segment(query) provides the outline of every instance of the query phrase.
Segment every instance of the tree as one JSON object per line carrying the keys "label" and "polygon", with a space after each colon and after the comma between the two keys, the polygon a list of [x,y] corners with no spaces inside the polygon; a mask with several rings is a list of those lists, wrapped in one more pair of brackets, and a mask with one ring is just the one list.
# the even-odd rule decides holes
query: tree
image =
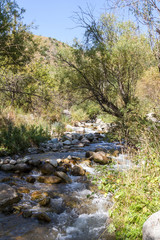
{"label": "tree", "polygon": [[76,42],[72,48],[61,49],[58,55],[55,57],[59,59],[60,64],[63,63],[63,78],[65,77],[70,80],[70,88],[75,91],[82,94],[85,99],[91,99],[99,104],[103,111],[118,117],[123,117],[123,108],[127,108],[135,99],[135,87],[138,79],[143,72],[143,70],[150,66],[152,57],[151,50],[147,39],[143,36],[138,34],[135,27],[131,22],[125,23],[120,23],[115,20],[113,16],[105,14],[101,16],[100,20],[96,21],[90,13],[88,14],[81,11],[81,14],[78,14],[78,19],[81,26],[85,28],[84,41],[83,43]]}
{"label": "tree", "polygon": [[160,32],[159,18],[160,16],[160,2],[156,0],[126,0],[120,1],[122,0],[118,0],[113,3],[114,8],[115,7],[123,7],[127,8],[133,13],[137,20],[141,22],[143,24],[148,26],[150,32],[151,30],[155,31]]}
{"label": "tree", "polygon": [[150,42],[150,44],[155,56],[158,61],[158,65],[159,71],[160,73],[160,47],[159,43],[160,29],[160,24],[159,20],[160,16],[160,1],[154,0],[126,0],[120,1],[122,0],[117,0],[112,3],[112,7],[113,9],[117,8],[128,9],[133,15],[137,21],[139,27],[144,30],[147,26]]}
{"label": "tree", "polygon": [[[35,38],[33,34],[30,32],[31,26],[27,25],[22,22],[23,17],[24,9],[20,9],[16,2],[12,0],[1,0],[0,3],[0,69],[0,83],[1,99],[3,99],[2,103],[7,102],[8,98],[12,99],[12,102],[19,98],[21,103],[25,98],[21,96],[27,96],[28,93],[28,99],[30,99],[33,91],[27,93],[25,87],[23,87],[28,85],[29,80],[28,76],[24,76],[24,71],[26,70],[26,66],[33,60],[34,56],[38,49],[38,42]],[[17,94],[19,96],[17,99]]]}
{"label": "tree", "polygon": [[11,0],[1,0],[0,3],[0,66],[3,67],[9,67],[15,70],[15,67],[20,66],[20,67],[31,61],[32,58],[37,46],[35,40],[34,42],[33,34],[29,31],[31,27],[24,24],[23,25],[22,18],[23,14],[25,10],[24,9],[20,9],[16,2]]}

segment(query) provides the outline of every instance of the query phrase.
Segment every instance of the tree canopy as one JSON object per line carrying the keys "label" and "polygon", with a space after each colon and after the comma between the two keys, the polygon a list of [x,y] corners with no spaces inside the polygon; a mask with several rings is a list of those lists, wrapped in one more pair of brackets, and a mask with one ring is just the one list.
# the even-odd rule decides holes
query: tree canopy
{"label": "tree canopy", "polygon": [[13,67],[22,66],[29,62],[33,56],[34,53],[36,49],[36,43],[33,38],[33,34],[30,31],[30,27],[25,24],[23,24],[22,20],[23,14],[25,10],[24,9],[20,9],[16,2],[11,0],[2,0],[0,3],[0,66],[3,67],[9,66],[13,68]]}
{"label": "tree canopy", "polygon": [[122,116],[122,109],[127,107],[135,98],[135,88],[137,81],[144,69],[147,69],[151,64],[153,57],[147,38],[144,36],[139,34],[134,25],[130,22],[119,22],[115,20],[114,16],[105,14],[104,13],[98,21],[92,18],[94,17],[87,14],[87,21],[82,11],[82,15],[80,19],[82,25],[85,29],[84,42],[79,44],[77,40],[72,49],[68,48],[60,50],[58,57],[59,61],[64,64],[63,74],[69,78],[70,82],[70,87],[76,91],[81,92],[85,99],[91,99],[99,104],[104,111],[115,116],[120,117]]}

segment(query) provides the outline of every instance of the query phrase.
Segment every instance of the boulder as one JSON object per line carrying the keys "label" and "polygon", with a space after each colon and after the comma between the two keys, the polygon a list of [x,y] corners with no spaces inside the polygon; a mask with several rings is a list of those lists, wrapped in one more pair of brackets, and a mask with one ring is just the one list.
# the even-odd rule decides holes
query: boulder
{"label": "boulder", "polygon": [[30,183],[34,183],[36,181],[35,177],[31,176],[28,176],[26,179],[26,181]]}
{"label": "boulder", "polygon": [[16,191],[15,189],[6,184],[0,184],[0,210],[2,210],[2,209],[20,201],[20,196]]}
{"label": "boulder", "polygon": [[150,216],[144,224],[143,227],[143,240],[159,240],[160,238],[160,211],[159,211],[155,213]]}
{"label": "boulder", "polygon": [[81,143],[80,143],[76,146],[80,148],[83,147],[84,147],[85,144]]}
{"label": "boulder", "polygon": [[65,164],[69,164],[70,163],[70,159],[66,158],[67,159],[63,159],[61,162]]}
{"label": "boulder", "polygon": [[67,140],[62,143],[65,145],[71,145],[71,141],[69,140]]}
{"label": "boulder", "polygon": [[85,155],[86,158],[90,158],[93,154],[93,152],[89,151],[87,151]]}
{"label": "boulder", "polygon": [[11,165],[15,165],[17,163],[16,160],[11,160],[10,163]]}
{"label": "boulder", "polygon": [[86,145],[90,144],[90,142],[87,138],[83,137],[81,140],[81,143],[84,143]]}
{"label": "boulder", "polygon": [[59,171],[65,172],[66,174],[67,170],[64,166],[58,166],[56,170]]}
{"label": "boulder", "polygon": [[45,213],[38,213],[37,215],[36,213],[36,217],[39,221],[43,221],[48,223],[51,222],[51,218]]}
{"label": "boulder", "polygon": [[32,212],[28,210],[23,210],[22,215],[24,218],[28,218],[32,216]]}
{"label": "boulder", "polygon": [[59,177],[67,183],[72,183],[72,181],[70,177],[65,173],[61,171],[57,171],[56,173],[55,171],[55,175]]}
{"label": "boulder", "polygon": [[106,153],[108,153],[108,150],[102,147],[99,147],[95,149],[94,152],[102,152],[102,151]]}
{"label": "boulder", "polygon": [[94,140],[94,134],[90,133],[84,136],[90,141],[90,142]]}
{"label": "boulder", "polygon": [[57,167],[58,165],[57,161],[54,159],[46,159],[46,162],[50,163],[53,167]]}
{"label": "boulder", "polygon": [[12,177],[5,177],[1,179],[0,182],[5,183],[3,182],[8,182],[12,180]]}
{"label": "boulder", "polygon": [[1,166],[1,170],[6,171],[11,171],[15,169],[14,165],[7,163],[9,164],[4,164]]}
{"label": "boulder", "polygon": [[42,206],[48,206],[50,202],[50,198],[48,197],[45,198],[40,201],[39,200],[39,205]]}
{"label": "boulder", "polygon": [[15,165],[15,170],[21,172],[28,172],[32,170],[32,166],[29,165],[25,163],[19,163]]}
{"label": "boulder", "polygon": [[28,148],[28,152],[31,154],[37,154],[39,152],[38,148],[34,147],[35,148]]}
{"label": "boulder", "polygon": [[100,164],[103,165],[108,164],[112,162],[112,158],[108,156],[108,154],[102,151],[98,151],[100,152],[86,152],[86,157],[87,157],[95,162]]}
{"label": "boulder", "polygon": [[54,173],[55,169],[55,167],[52,167],[54,166],[49,163],[44,163],[41,168],[41,172],[46,175],[50,175],[50,174]]}
{"label": "boulder", "polygon": [[38,159],[34,159],[36,160],[29,160],[29,164],[35,167],[39,167],[40,166],[42,162]]}
{"label": "boulder", "polygon": [[71,174],[75,176],[81,176],[85,175],[85,170],[80,166],[74,166],[71,170]]}
{"label": "boulder", "polygon": [[75,145],[79,144],[79,140],[78,139],[74,139],[72,142],[73,145]]}
{"label": "boulder", "polygon": [[83,137],[82,135],[78,133],[74,133],[72,136],[73,139],[81,140]]}
{"label": "boulder", "polygon": [[91,157],[91,158],[93,161],[102,165],[108,164],[112,162],[112,158],[111,157],[107,157],[109,156],[103,152],[94,152],[92,156]]}
{"label": "boulder", "polygon": [[11,160],[13,160],[9,157],[5,158],[3,161],[3,163],[6,164],[10,163]]}
{"label": "boulder", "polygon": [[60,142],[55,144],[50,144],[49,146],[52,151],[57,151],[63,148],[63,143]]}
{"label": "boulder", "polygon": [[31,191],[27,188],[25,187],[21,187],[18,189],[18,193],[29,193]]}
{"label": "boulder", "polygon": [[71,145],[66,145],[65,144],[64,149],[68,149],[67,150],[71,148]]}
{"label": "boulder", "polygon": [[55,144],[58,143],[58,138],[54,138],[49,141],[50,142]]}
{"label": "boulder", "polygon": [[33,192],[32,192],[31,196],[31,200],[34,201],[40,201],[47,197],[48,197],[48,193],[47,192],[35,191]]}
{"label": "boulder", "polygon": [[80,161],[82,159],[79,157],[75,156],[71,156],[71,160]]}
{"label": "boulder", "polygon": [[39,176],[37,180],[42,183],[50,184],[54,184],[62,182],[62,179],[60,177],[54,176]]}
{"label": "boulder", "polygon": [[70,133],[65,133],[67,134],[63,135],[62,139],[61,139],[63,142],[67,140],[72,141],[72,134]]}
{"label": "boulder", "polygon": [[31,157],[29,156],[25,156],[22,160],[21,158],[21,162],[26,163],[30,161],[31,159]]}

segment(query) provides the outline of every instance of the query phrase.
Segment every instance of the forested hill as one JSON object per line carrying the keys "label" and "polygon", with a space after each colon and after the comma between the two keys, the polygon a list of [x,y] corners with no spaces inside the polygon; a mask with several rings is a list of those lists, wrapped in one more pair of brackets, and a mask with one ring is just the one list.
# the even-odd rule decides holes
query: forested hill
{"label": "forested hill", "polygon": [[34,35],[34,38],[38,43],[39,48],[36,54],[35,53],[36,60],[41,61],[39,60],[43,61],[42,60],[49,64],[53,65],[55,64],[54,57],[53,55],[56,54],[57,45],[58,46],[65,44],[59,41],[54,38],[42,36]]}

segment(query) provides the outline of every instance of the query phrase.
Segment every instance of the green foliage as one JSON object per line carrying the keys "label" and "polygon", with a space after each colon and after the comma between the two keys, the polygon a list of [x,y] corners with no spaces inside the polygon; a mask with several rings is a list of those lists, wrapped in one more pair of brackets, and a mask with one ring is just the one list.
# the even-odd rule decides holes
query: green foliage
{"label": "green foliage", "polygon": [[103,113],[99,115],[96,117],[100,119],[104,122],[107,123],[115,123],[117,120],[117,118],[113,116],[108,114]]}
{"label": "green foliage", "polygon": [[116,235],[116,239],[138,240],[142,239],[142,228],[144,223],[150,215],[159,210],[160,206],[159,197],[160,199],[160,193],[159,189],[160,179],[159,175],[160,167],[160,125],[152,123],[150,126],[144,127],[140,135],[140,143],[139,150],[136,154],[132,156],[132,161],[133,159],[135,165],[131,169],[124,172],[117,172],[109,170],[104,165],[97,170],[100,170],[99,176],[96,182],[99,182],[99,188],[106,192],[106,194],[110,192],[114,193],[113,198],[114,205],[110,211],[110,214],[112,221],[111,227],[109,227],[109,231],[115,231]]}
{"label": "green foliage", "polygon": [[37,116],[37,117],[32,114],[25,114],[21,109],[17,109],[15,110],[12,108],[2,109],[1,107],[0,112],[0,154],[12,154],[20,152],[24,152],[28,147],[39,146],[40,143],[45,141],[51,138],[49,125],[46,120],[45,122],[40,116]]}
{"label": "green foliage", "polygon": [[85,101],[83,108],[87,115],[88,115],[89,119],[94,119],[102,112],[101,109],[98,104],[95,103],[91,101]]}
{"label": "green foliage", "polygon": [[16,126],[12,123],[11,123],[0,130],[0,143],[1,149],[2,149],[8,154],[13,154],[17,153],[22,152],[27,148],[31,146],[39,146],[40,143],[45,141],[49,139],[50,137],[48,133],[48,129],[43,129],[43,127],[42,126],[38,126],[32,125],[28,126],[23,124],[21,124],[18,126]]}
{"label": "green foliage", "polygon": [[112,169],[112,165],[106,166],[106,165],[104,166],[97,166],[96,171],[96,178],[95,176],[92,180],[92,184],[93,183],[97,185],[98,185],[98,189],[99,189],[105,192],[105,195],[110,192],[110,193],[114,193],[119,187],[119,181],[120,183],[119,177],[120,179],[121,174],[120,172],[115,170],[116,169]]}
{"label": "green foliage", "polygon": [[128,104],[126,107],[121,110],[123,114],[123,117],[120,119],[116,119],[115,123],[116,123],[115,127],[111,129],[107,134],[106,132],[106,138],[110,141],[118,140],[119,141],[125,141],[126,146],[129,146],[138,148],[141,141],[141,139],[140,137],[144,129],[150,124],[146,118],[146,113],[141,107],[136,98],[133,102],[132,100],[132,104]]}
{"label": "green foliage", "polygon": [[[92,101],[87,100],[83,102],[79,104],[80,103],[75,104],[71,107],[71,111],[73,114],[74,116],[74,112],[77,112],[75,111],[80,110],[82,113],[82,117],[81,119],[81,120],[94,119],[101,113],[102,113],[102,112],[98,104],[97,104]],[[84,119],[82,119],[83,118],[84,116]]]}
{"label": "green foliage", "polygon": [[135,101],[131,104],[128,104],[126,108],[127,109],[123,109],[123,117],[120,121],[116,122],[118,123],[118,129],[117,134],[119,134],[119,139],[122,138],[125,140],[126,145],[130,145],[135,146],[140,142],[140,135],[143,130],[148,123],[145,116],[141,110],[139,103],[140,102]]}
{"label": "green foliage", "polygon": [[78,108],[77,106],[73,106],[71,109],[71,114],[72,120],[73,122],[78,121],[84,121],[89,119],[89,118],[87,114],[82,108]]}
{"label": "green foliage", "polygon": [[0,3],[0,11],[1,9],[0,16],[0,66],[9,67],[14,71],[17,71],[17,66],[23,66],[27,63],[30,62],[33,55],[35,51],[37,46],[35,41],[33,39],[33,35],[29,32],[30,26],[25,25],[22,21],[22,17],[24,12],[24,9],[20,9],[16,2],[11,0],[2,0]]}
{"label": "green foliage", "polygon": [[111,214],[114,223],[117,230],[117,239],[142,239],[142,227],[144,223],[150,215],[159,210],[160,206],[159,199],[160,195],[159,188],[160,179],[158,174],[154,173],[160,170],[158,165],[154,163],[150,163],[151,165],[144,169],[142,165],[140,169],[134,169],[130,172],[126,174],[125,179],[123,177],[123,183],[121,180],[120,184],[121,184],[119,189],[114,196],[115,202],[114,208]]}
{"label": "green foliage", "polygon": [[26,111],[36,110],[40,112],[41,111],[47,107],[49,102],[51,102],[53,93],[52,93],[54,86],[54,80],[52,76],[50,74],[50,70],[48,66],[43,65],[39,62],[38,61],[35,63],[33,63],[29,65],[26,65],[23,69],[19,69],[18,73],[14,73],[11,71],[7,71],[6,73],[0,72],[0,74],[4,74],[3,75],[1,79],[1,84],[6,86],[5,87],[6,91],[2,91],[1,94],[0,100],[1,100],[5,99],[5,103],[3,100],[3,107],[11,105],[15,107],[22,108]]}
{"label": "green foliage", "polygon": [[142,35],[138,34],[134,25],[130,22],[120,23],[116,21],[112,15],[103,15],[99,21],[93,21],[92,17],[89,14],[88,19],[91,17],[91,21],[87,25],[85,21],[85,17],[81,19],[82,25],[86,29],[85,36],[85,42],[80,44],[76,42],[73,48],[60,48],[58,58],[59,56],[60,65],[63,65],[59,73],[66,85],[71,91],[75,91],[82,95],[83,99],[89,99],[100,105],[103,111],[118,117],[123,117],[123,108],[125,109],[135,98],[135,90],[137,81],[145,69],[147,69],[153,62],[154,58],[147,39]]}
{"label": "green foliage", "polygon": [[150,111],[152,112],[159,109],[160,102],[160,98],[159,94],[160,90],[160,75],[157,66],[156,67],[152,67],[146,71],[144,73],[141,79],[140,78],[137,84],[136,91],[137,98],[138,97],[143,108],[147,110],[148,112]]}

